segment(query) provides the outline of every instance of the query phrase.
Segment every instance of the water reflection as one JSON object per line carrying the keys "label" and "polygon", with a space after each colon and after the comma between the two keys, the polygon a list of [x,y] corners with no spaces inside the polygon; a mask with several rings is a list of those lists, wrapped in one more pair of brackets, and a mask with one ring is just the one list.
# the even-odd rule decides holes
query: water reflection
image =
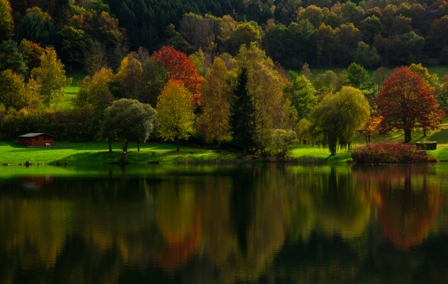
{"label": "water reflection", "polygon": [[404,167],[326,167],[306,168],[291,166],[257,166],[196,168],[192,167],[158,168],[128,168],[125,175],[110,172],[93,177],[75,176],[23,176],[0,180],[0,283],[28,282],[99,283],[139,283],[155,281],[159,283],[267,283],[343,283],[347,282],[428,283],[429,278],[435,283],[445,275],[446,261],[438,255],[440,251],[448,252],[446,229],[447,214],[440,174],[434,166]]}

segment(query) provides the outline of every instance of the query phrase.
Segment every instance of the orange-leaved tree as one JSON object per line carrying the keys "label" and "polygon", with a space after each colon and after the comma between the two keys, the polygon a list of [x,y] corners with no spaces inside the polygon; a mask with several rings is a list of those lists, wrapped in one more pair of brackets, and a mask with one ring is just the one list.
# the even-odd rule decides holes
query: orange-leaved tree
{"label": "orange-leaved tree", "polygon": [[408,67],[400,67],[395,69],[388,79],[385,80],[383,87],[378,98],[380,113],[383,117],[381,125],[384,132],[396,129],[404,131],[404,143],[411,142],[411,131],[416,129],[431,130],[437,129],[445,114],[443,110],[439,109],[439,105],[434,96],[435,90],[426,84],[422,77],[419,73],[411,71]]}
{"label": "orange-leaved tree", "polygon": [[170,78],[182,81],[187,89],[192,93],[195,100],[196,105],[201,105],[199,92],[202,86],[204,80],[199,74],[197,69],[191,60],[188,59],[185,53],[178,51],[171,46],[163,46],[160,50],[153,53],[153,57],[154,57],[163,62],[170,75]]}

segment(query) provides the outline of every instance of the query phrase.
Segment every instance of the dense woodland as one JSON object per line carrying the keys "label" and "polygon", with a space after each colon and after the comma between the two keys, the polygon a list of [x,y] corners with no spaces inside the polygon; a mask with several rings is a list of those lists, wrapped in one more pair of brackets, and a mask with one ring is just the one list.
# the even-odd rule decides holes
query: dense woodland
{"label": "dense woodland", "polygon": [[[0,89],[0,137],[10,139],[26,132],[50,132],[64,140],[87,141],[105,138],[143,141],[150,137],[168,140],[189,140],[202,144],[227,142],[232,147],[266,154],[276,147],[275,154],[283,155],[291,141],[298,139],[302,142],[328,144],[333,154],[337,145],[347,145],[355,132],[361,130],[368,140],[382,125],[383,130],[400,129],[428,131],[434,129],[443,115],[438,108],[446,109],[448,93],[448,78],[429,73],[425,66],[448,65],[448,2],[444,0],[432,1],[399,1],[377,0],[347,2],[316,0],[261,1],[237,0],[218,1],[88,0],[73,1],[63,0],[0,0]],[[385,119],[381,107],[387,110],[387,100],[378,101],[386,79],[396,66],[405,66],[419,75],[415,84],[429,87],[418,89],[431,101],[429,115],[416,111],[412,123],[399,126],[392,119]],[[158,121],[136,133],[117,134],[111,127],[101,128],[105,109],[118,99],[132,99],[150,106],[157,111]],[[71,82],[65,71],[85,72],[88,76],[79,83],[80,90],[68,108],[60,108],[66,97],[63,89]],[[344,68],[340,74],[330,71],[314,76],[310,70],[322,68]],[[169,115],[181,103],[192,106],[179,112],[175,120]],[[338,125],[334,124],[334,118],[347,113],[351,115]],[[361,98],[350,105],[345,98]],[[366,70],[376,70],[371,77]]]}

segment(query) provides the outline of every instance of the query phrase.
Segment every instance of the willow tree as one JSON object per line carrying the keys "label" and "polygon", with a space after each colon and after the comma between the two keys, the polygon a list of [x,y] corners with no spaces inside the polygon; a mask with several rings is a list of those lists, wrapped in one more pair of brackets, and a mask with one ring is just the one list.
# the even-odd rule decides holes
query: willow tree
{"label": "willow tree", "polygon": [[337,145],[348,145],[355,133],[364,123],[370,117],[370,111],[369,104],[362,91],[356,88],[345,86],[338,93],[326,95],[314,110],[311,116],[313,120],[311,127],[311,131],[317,140],[322,144],[328,146],[332,156],[336,154]]}

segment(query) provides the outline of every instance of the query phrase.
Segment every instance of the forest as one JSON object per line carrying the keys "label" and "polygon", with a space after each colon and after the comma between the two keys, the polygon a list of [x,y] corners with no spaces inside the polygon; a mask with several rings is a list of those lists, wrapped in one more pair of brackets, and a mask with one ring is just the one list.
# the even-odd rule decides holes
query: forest
{"label": "forest", "polygon": [[[427,67],[448,65],[448,4],[446,0],[424,1],[363,0],[359,1],[301,0],[223,0],[219,1],[87,0],[72,1],[64,0],[0,0],[0,139],[13,139],[26,132],[49,132],[63,140],[78,141],[107,140],[144,141],[150,138],[190,142],[204,145],[212,142],[219,150],[222,144],[239,150],[284,156],[292,142],[329,145],[333,155],[337,145],[348,145],[355,132],[362,132],[367,140],[376,133],[397,129],[406,131],[405,143],[411,141],[410,130],[428,131],[436,129],[447,109],[448,77],[429,72]],[[408,79],[409,93],[411,105],[426,109],[414,107],[412,117],[406,117],[406,123],[397,123],[398,114],[389,111],[395,87],[404,83],[388,78],[397,72]],[[131,100],[120,105],[140,110],[140,118],[131,117],[136,111],[129,111],[129,116],[143,126],[134,131],[118,131],[119,126],[107,118],[105,110],[119,100]],[[65,93],[72,80],[67,74],[82,74],[76,94]],[[313,74],[316,69],[328,71]],[[393,69],[402,66],[408,70]]]}

